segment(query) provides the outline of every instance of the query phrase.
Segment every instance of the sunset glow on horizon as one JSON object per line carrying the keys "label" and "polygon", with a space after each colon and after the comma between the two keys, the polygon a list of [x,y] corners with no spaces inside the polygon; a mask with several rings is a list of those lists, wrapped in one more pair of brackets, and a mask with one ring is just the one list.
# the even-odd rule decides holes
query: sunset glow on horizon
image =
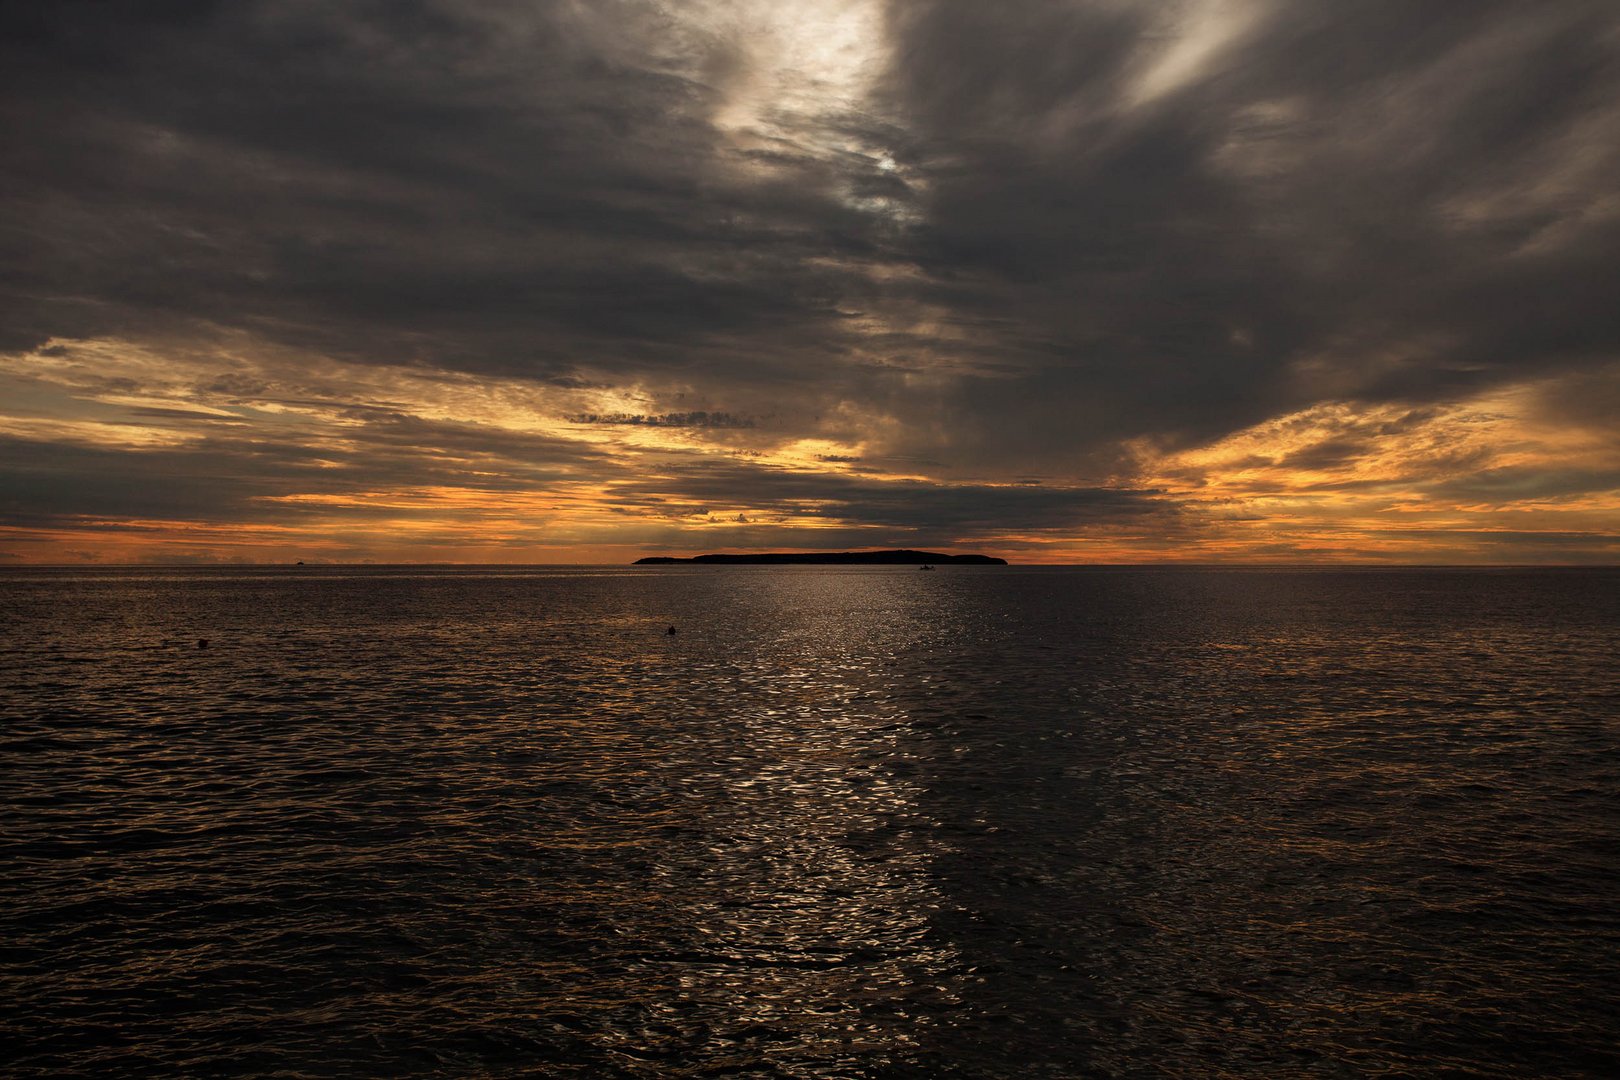
{"label": "sunset glow on horizon", "polygon": [[1489,14],[1265,3],[979,5],[838,0],[419,5],[398,14],[262,1],[180,13],[42,8],[8,47],[0,331],[0,561],[19,564],[271,562],[623,563],[648,554],[889,548],[987,552],[1017,563],[1620,563],[1620,326],[1613,294],[1619,221],[1620,25],[1604,5],[1509,6]]}

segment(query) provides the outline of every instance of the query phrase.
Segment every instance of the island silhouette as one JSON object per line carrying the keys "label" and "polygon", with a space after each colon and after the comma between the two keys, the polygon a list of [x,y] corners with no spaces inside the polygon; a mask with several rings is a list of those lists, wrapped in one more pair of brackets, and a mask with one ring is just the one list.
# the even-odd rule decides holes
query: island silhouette
{"label": "island silhouette", "polygon": [[880,551],[852,552],[707,554],[692,557],[648,556],[637,560],[633,565],[696,564],[738,565],[747,564],[780,565],[1008,565],[1005,559],[979,554],[958,555],[910,550],[884,550]]}

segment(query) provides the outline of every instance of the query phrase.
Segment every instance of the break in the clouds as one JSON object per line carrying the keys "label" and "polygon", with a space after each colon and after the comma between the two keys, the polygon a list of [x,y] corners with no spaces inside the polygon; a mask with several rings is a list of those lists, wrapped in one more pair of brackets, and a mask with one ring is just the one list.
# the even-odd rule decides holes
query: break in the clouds
{"label": "break in the clouds", "polygon": [[0,548],[14,558],[600,560],[648,551],[875,546],[974,547],[1025,559],[1387,559],[1407,561],[1617,561],[1620,553],[1620,139],[1620,13],[1612,3],[1028,0],[768,0],[307,3],[296,0],[106,4],[60,0],[0,13]]}

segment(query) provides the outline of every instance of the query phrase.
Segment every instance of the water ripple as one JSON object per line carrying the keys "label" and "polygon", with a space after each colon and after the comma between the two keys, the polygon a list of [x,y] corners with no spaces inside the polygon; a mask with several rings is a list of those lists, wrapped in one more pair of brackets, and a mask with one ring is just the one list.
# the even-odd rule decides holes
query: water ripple
{"label": "water ripple", "polygon": [[1620,573],[1588,572],[1310,572],[729,569],[437,571],[4,571],[0,581],[2,1031],[9,1073],[554,1075],[558,1076],[1613,1075],[1620,1073]]}

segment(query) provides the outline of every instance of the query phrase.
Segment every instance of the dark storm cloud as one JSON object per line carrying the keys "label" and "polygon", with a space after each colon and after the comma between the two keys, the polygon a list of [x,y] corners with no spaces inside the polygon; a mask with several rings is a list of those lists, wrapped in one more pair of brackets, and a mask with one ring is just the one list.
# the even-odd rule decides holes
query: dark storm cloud
{"label": "dark storm cloud", "polygon": [[[1269,464],[1308,469],[1344,467],[1451,403],[1504,384],[1550,379],[1538,422],[1600,424],[1617,396],[1620,343],[1620,8],[1608,0],[1125,3],[1121,0],[880,0],[878,69],[866,100],[751,101],[768,63],[725,3],[403,0],[326,4],[281,0],[115,4],[64,0],[0,8],[0,352],[101,337],[151,345],[233,338],[267,345],[262,371],[218,375],[193,401],[138,403],[127,413],[213,436],[183,449],[118,451],[18,443],[6,465],[14,514],[265,515],[265,496],[452,482],[466,461],[503,463],[480,483],[534,485],[595,468],[633,510],[662,497],[690,507],[739,499],[779,514],[808,500],[847,522],[961,534],[1098,527],[1175,517],[1135,474],[1141,449],[1192,446],[1323,401],[1390,408],[1386,429],[1341,431]],[[601,427],[666,427],[743,442],[819,438],[820,461],[1002,482],[944,485],[764,468],[679,466],[656,484],[609,451],[413,416],[412,402],[353,402],[354,449],[298,449],[296,432],[229,441],[238,424],[200,410],[234,396],[269,404],[289,369],[325,357],[379,367],[517,379],[569,397],[543,415]],[[113,361],[72,384],[97,403],[140,388]],[[1542,469],[1548,489],[1603,482],[1604,466]],[[738,0],[736,11],[822,11],[786,0]],[[746,138],[729,126],[740,101],[754,110]],[[1519,485],[1504,472],[1477,487]]]}
{"label": "dark storm cloud", "polygon": [[1075,529],[1097,524],[1173,516],[1175,508],[1152,491],[1109,488],[1060,488],[969,484],[949,486],[913,481],[886,481],[844,474],[806,472],[745,463],[692,462],[667,469],[663,478],[617,482],[609,488],[609,497],[621,507],[664,510],[677,515],[707,512],[706,508],[746,507],[749,513],[784,515],[810,513],[860,526],[887,526],[914,535],[968,538],[990,534],[1016,534],[1047,529]]}
{"label": "dark storm cloud", "polygon": [[421,361],[466,370],[564,378],[576,362],[633,372],[643,366],[748,363],[726,343],[762,334],[818,336],[834,290],[804,256],[869,250],[861,218],[825,193],[844,165],[810,161],[783,184],[733,184],[709,114],[734,43],[680,28],[659,3],[610,3],[308,5],[264,2],[155,5],[55,4],[5,12],[6,215],[0,291],[10,347],[49,338],[144,331],[197,317],[246,328],[277,341],[363,359]]}
{"label": "dark storm cloud", "polygon": [[1490,468],[1446,480],[1435,486],[1440,493],[1451,499],[1508,504],[1517,500],[1557,498],[1620,491],[1620,469],[1557,468],[1521,466]]}
{"label": "dark storm cloud", "polygon": [[34,527],[80,518],[119,518],[218,521],[261,519],[270,514],[270,504],[254,502],[258,497],[300,490],[313,479],[328,484],[314,452],[230,441],[212,441],[195,448],[131,452],[126,450],[0,437],[0,452],[8,463],[0,493],[0,525]]}
{"label": "dark storm cloud", "polygon": [[[1620,306],[1613,304],[1620,221],[1613,202],[1620,95],[1616,56],[1620,12],[1610,3],[1261,4],[1204,68],[1156,95],[1143,96],[1154,50],[1200,30],[1195,22],[1165,25],[1167,12],[1197,13],[1198,6],[1038,3],[990,6],[967,1],[892,5],[897,57],[889,90],[914,132],[909,155],[932,180],[918,250],[954,309],[977,317],[1030,367],[1024,379],[966,386],[959,408],[973,416],[1001,415],[983,441],[1017,428],[1019,451],[1031,455],[1072,442],[1075,418],[1093,435],[1204,438],[1326,396],[1428,400],[1594,361],[1620,348]],[[1019,408],[1020,394],[1054,405]]]}
{"label": "dark storm cloud", "polygon": [[350,428],[350,446],[306,446],[285,433],[278,441],[259,429],[254,437],[219,434],[179,446],[133,450],[0,436],[0,459],[7,463],[0,480],[0,526],[40,526],[76,519],[127,518],[218,523],[271,521],[307,512],[300,504],[276,501],[293,496],[351,496],[365,492],[465,486],[469,469],[477,469],[478,490],[517,492],[575,477],[579,468],[600,467],[604,456],[578,444],[464,424],[372,411],[363,424]]}
{"label": "dark storm cloud", "polygon": [[[312,5],[264,2],[115,5],[65,2],[6,8],[4,326],[10,345],[208,318],[302,346],[367,358],[544,377],[584,364],[625,374],[695,367],[711,380],[834,382],[908,411],[881,377],[837,369],[851,335],[835,309],[881,293],[940,303],[980,341],[894,334],[890,351],[996,363],[999,378],[965,378],[945,402],[975,452],[1034,458],[1072,443],[1148,433],[1206,437],[1323,392],[1290,366],[1316,356],[1335,388],[1371,397],[1428,398],[1613,352],[1620,340],[1614,257],[1620,218],[1583,219],[1613,189],[1601,139],[1618,142],[1614,5],[1606,3],[1261,4],[1231,43],[1183,83],[1138,101],[1155,52],[1201,31],[1196,6],[954,0],[892,4],[888,123],[852,113],[818,119],[890,141],[926,181],[926,193],[856,156],[729,148],[712,121],[745,43],[682,25],[680,11],[650,2]],[[877,254],[920,261],[928,281],[879,289],[835,261]],[[832,194],[841,183],[850,195],[920,205],[923,222],[900,232]],[[739,183],[724,165],[751,152],[789,167],[780,180]]]}

